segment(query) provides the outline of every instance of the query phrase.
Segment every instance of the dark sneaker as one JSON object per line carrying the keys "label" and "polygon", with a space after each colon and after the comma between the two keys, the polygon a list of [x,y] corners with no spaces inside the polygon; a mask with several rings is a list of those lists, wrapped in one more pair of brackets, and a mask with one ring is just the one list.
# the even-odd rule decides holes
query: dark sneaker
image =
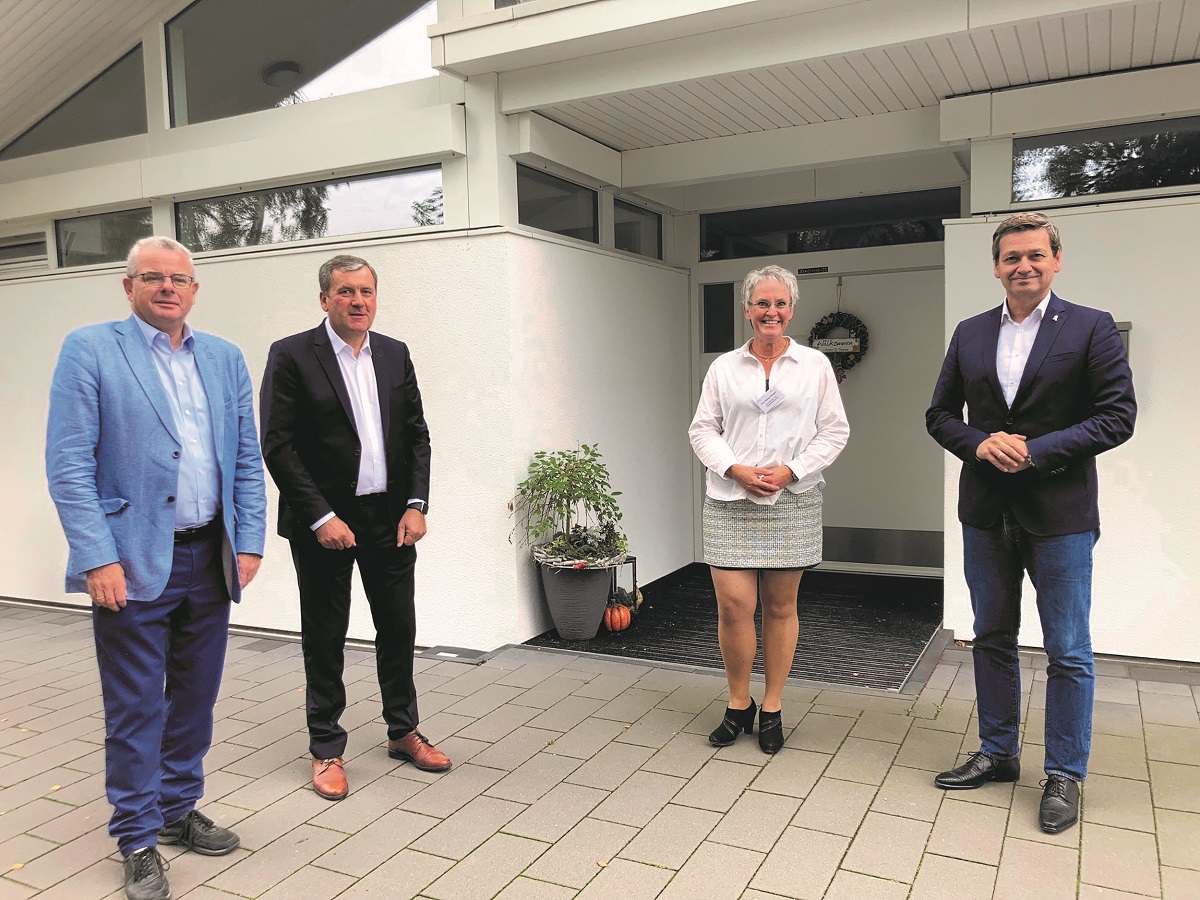
{"label": "dark sneaker", "polygon": [[171,900],[171,891],[164,872],[169,866],[155,848],[143,848],[132,853],[125,858],[124,865],[125,894],[128,900]]}
{"label": "dark sneaker", "polygon": [[198,811],[193,810],[178,820],[164,825],[159,833],[158,842],[163,845],[179,845],[203,855],[216,856],[228,854],[240,846],[240,840],[236,834],[230,830],[217,825],[210,819]]}

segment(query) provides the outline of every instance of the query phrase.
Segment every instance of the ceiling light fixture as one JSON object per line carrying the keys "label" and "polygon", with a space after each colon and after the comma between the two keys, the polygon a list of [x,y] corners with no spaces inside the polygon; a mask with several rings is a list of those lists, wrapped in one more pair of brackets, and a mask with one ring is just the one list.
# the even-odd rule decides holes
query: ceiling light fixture
{"label": "ceiling light fixture", "polygon": [[271,87],[282,89],[290,92],[295,90],[301,83],[302,68],[299,63],[292,60],[279,60],[268,64],[262,69],[261,76],[263,83]]}

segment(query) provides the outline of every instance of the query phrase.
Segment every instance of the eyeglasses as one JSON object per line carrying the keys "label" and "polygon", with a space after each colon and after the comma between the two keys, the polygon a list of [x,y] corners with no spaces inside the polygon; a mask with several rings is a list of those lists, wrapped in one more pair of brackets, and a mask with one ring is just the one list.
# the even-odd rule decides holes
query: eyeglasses
{"label": "eyeglasses", "polygon": [[168,277],[176,288],[185,288],[194,284],[196,280],[193,276],[179,273],[167,276],[162,273],[154,272],[138,273],[132,277],[139,278],[148,286],[155,288],[160,288]]}
{"label": "eyeglasses", "polygon": [[773,303],[765,300],[760,300],[751,304],[751,306],[760,310],[769,310],[773,307],[776,309],[785,309],[791,306],[790,300],[778,300]]}

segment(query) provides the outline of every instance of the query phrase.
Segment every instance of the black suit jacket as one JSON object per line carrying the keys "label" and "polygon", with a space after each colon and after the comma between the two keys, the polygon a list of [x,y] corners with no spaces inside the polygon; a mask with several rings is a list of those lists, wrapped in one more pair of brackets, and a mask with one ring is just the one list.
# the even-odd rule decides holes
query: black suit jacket
{"label": "black suit jacket", "polygon": [[[1003,306],[960,322],[954,333],[926,415],[927,430],[939,444],[962,460],[958,510],[960,521],[980,529],[994,526],[1007,509],[1028,532],[1040,535],[1077,534],[1099,528],[1095,456],[1131,438],[1137,413],[1132,378],[1122,340],[1109,313],[1066,302],[1052,293],[1011,408],[1006,404],[995,365]],[[975,457],[976,447],[991,434],[1000,431],[1024,436],[1036,467],[1008,475]]]}
{"label": "black suit jacket", "polygon": [[[278,340],[271,346],[260,394],[263,457],[280,491],[278,533],[288,539],[310,531],[311,525],[332,511],[344,519],[355,499],[361,451],[349,395],[323,321],[316,329]],[[406,344],[371,331],[370,343],[379,396],[387,469],[387,491],[393,522],[397,525],[410,499],[429,500],[430,441],[416,376]]]}

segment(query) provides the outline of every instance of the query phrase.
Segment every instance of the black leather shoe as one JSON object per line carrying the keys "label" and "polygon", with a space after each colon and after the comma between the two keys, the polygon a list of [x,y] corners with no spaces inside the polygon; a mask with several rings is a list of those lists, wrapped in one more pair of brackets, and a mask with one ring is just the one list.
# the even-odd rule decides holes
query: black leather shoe
{"label": "black leather shoe", "polygon": [[757,706],[752,697],[749,707],[739,710],[727,708],[721,723],[709,736],[709,741],[713,746],[722,747],[732,745],[743,731],[747,734],[753,733],[753,729]]}
{"label": "black leather shoe", "polygon": [[126,897],[130,900],[170,900],[171,892],[165,874],[168,865],[155,847],[139,849],[124,859],[124,885]]}
{"label": "black leather shoe", "polygon": [[970,754],[967,762],[956,768],[938,774],[935,778],[936,786],[948,790],[960,790],[977,788],[989,782],[1016,782],[1020,775],[1020,762],[1019,757],[996,759],[980,751]]}
{"label": "black leather shoe", "polygon": [[188,849],[203,855],[216,856],[228,854],[240,846],[240,840],[236,834],[230,830],[217,825],[213,821],[195,809],[173,823],[165,824],[159,832],[158,843],[164,845],[182,845]]}
{"label": "black leather shoe", "polygon": [[781,715],[782,717],[782,710],[774,712],[759,711],[759,742],[761,751],[770,755],[776,754],[783,746],[784,738]]}
{"label": "black leather shoe", "polygon": [[1057,834],[1075,825],[1078,819],[1080,790],[1077,782],[1058,774],[1048,774],[1047,779],[1042,782],[1044,789],[1039,811],[1039,823],[1042,830],[1049,834]]}

